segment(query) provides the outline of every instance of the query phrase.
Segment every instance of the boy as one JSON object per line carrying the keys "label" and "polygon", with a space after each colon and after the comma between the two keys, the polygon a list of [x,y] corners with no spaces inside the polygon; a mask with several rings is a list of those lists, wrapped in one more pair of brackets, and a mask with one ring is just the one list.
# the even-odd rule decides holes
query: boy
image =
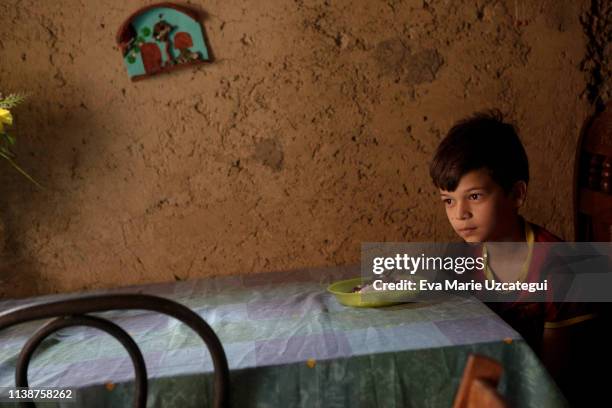
{"label": "boy", "polygon": [[[513,126],[502,121],[501,114],[497,111],[478,114],[455,124],[438,147],[430,167],[430,174],[435,186],[439,189],[449,222],[454,230],[464,241],[473,243],[516,242],[525,245],[514,245],[510,251],[490,253],[482,278],[505,282],[526,282],[537,281],[545,259],[533,253],[533,242],[561,242],[562,240],[541,227],[526,221],[520,216],[518,211],[525,201],[529,179],[528,160],[522,144]],[[490,303],[490,307],[519,332],[539,356],[560,385],[568,384],[563,372],[570,355],[571,339],[580,336],[581,326],[596,316],[583,304],[515,302],[511,303]],[[496,244],[491,244],[486,246],[492,251]]]}

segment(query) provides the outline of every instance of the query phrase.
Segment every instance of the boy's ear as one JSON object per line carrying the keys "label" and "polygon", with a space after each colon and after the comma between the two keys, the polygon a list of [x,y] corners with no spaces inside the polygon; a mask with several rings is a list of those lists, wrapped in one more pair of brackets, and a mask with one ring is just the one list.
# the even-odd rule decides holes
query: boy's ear
{"label": "boy's ear", "polygon": [[514,184],[512,192],[515,203],[516,208],[520,208],[524,203],[526,199],[527,190],[527,186],[526,182],[522,181],[518,181]]}

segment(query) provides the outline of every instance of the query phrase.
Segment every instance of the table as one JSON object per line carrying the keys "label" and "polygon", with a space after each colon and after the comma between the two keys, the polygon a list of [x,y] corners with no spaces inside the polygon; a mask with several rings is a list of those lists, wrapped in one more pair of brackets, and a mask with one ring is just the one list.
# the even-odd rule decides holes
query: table
{"label": "table", "polygon": [[[407,304],[378,309],[359,309],[343,307],[325,289],[328,283],[361,274],[357,266],[226,277],[130,287],[87,293],[144,293],[170,298],[189,307],[203,317],[218,334],[226,351],[230,369],[232,406],[240,407],[451,407],[468,354],[479,353],[501,361],[505,370],[499,389],[513,407],[566,407],[565,400],[535,355],[518,334],[482,303],[474,299],[457,297],[435,302]],[[111,337],[94,329],[78,327],[63,330],[42,344],[30,367],[30,386],[79,387],[79,407],[114,407],[131,406],[133,385],[132,365],[124,349]],[[118,324],[131,334],[142,350],[149,375],[148,407],[205,407],[211,399],[211,361],[201,339],[174,319],[146,311],[117,311],[100,314]],[[14,386],[14,370],[16,357],[27,338],[42,322],[32,322],[0,332],[0,386]],[[55,295],[0,303],[0,311],[22,304],[67,298],[76,295]],[[46,405],[75,407],[75,404]]]}

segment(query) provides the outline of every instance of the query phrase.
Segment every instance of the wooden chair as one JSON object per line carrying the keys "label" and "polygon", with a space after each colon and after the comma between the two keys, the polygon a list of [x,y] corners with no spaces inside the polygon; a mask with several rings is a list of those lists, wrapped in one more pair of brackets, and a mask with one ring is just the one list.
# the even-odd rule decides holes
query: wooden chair
{"label": "wooden chair", "polygon": [[598,242],[612,242],[612,103],[609,103],[604,111],[586,122],[582,130],[578,146],[574,181],[575,241]]}
{"label": "wooden chair", "polygon": [[508,405],[496,389],[503,370],[500,363],[490,358],[483,356],[471,354],[468,358],[461,382],[452,408],[508,408]]}
{"label": "wooden chair", "polygon": [[[612,242],[612,102],[609,102],[602,112],[586,121],[581,132],[577,150],[574,186],[575,232],[575,241],[596,242]],[[569,367],[566,372],[579,374],[566,380],[565,393],[571,403],[577,406],[595,406],[597,401],[607,398],[606,385],[610,365],[612,361],[612,351],[605,339],[609,328],[612,323],[612,303],[597,303],[597,319],[580,325],[588,324],[580,337],[573,340],[579,343],[572,346],[580,353],[570,355]]]}
{"label": "wooden chair", "polygon": [[[19,307],[0,313],[0,331],[18,324],[36,320],[54,318],[37,330],[25,344],[17,360],[15,377],[16,387],[28,387],[28,367],[31,359],[38,346],[51,334],[66,327],[77,326],[88,326],[104,331],[118,340],[127,350],[134,366],[135,374],[135,387],[134,408],[145,408],[147,399],[147,374],[144,359],[136,343],[125,330],[110,321],[87,314],[115,310],[149,310],[168,315],[184,323],[199,335],[208,348],[212,358],[214,369],[214,386],[213,407],[218,408],[229,406],[229,370],[226,356],[220,341],[212,329],[202,318],[189,308],[171,300],[154,296],[139,294],[118,294],[110,295],[89,296]],[[34,402],[21,402],[22,407],[35,407]]]}

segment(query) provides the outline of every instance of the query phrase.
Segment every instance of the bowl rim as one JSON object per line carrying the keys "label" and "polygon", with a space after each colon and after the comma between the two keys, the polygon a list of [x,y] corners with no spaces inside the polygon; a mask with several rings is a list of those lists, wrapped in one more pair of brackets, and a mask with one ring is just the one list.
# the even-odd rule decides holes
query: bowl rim
{"label": "bowl rim", "polygon": [[329,292],[336,295],[360,295],[360,293],[358,292],[346,292],[335,290],[334,289],[335,286],[339,286],[343,284],[347,284],[350,282],[363,282],[364,278],[362,277],[357,277],[355,278],[347,279],[339,281],[333,282],[332,283],[328,285],[327,290]]}

